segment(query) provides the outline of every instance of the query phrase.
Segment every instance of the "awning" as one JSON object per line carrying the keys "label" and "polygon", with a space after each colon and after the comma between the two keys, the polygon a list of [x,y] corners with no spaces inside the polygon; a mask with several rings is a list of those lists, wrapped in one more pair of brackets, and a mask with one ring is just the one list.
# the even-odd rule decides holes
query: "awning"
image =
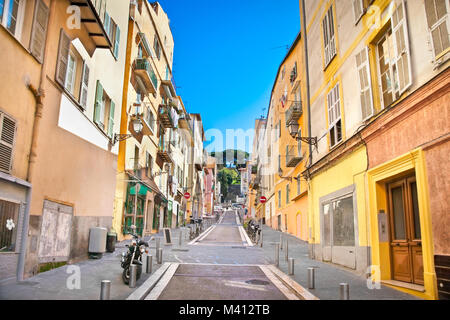
{"label": "awning", "polygon": [[[140,186],[139,190],[138,195],[146,196],[148,191],[150,191],[151,193],[152,190],[146,186],[142,184],[139,184]],[[130,195],[135,195],[136,193],[136,186],[132,186],[130,189]]]}

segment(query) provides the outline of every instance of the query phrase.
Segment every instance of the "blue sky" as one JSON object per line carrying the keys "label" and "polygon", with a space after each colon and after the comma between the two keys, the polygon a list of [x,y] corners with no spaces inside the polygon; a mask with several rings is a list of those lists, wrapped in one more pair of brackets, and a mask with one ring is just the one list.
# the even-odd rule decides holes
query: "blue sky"
{"label": "blue sky", "polygon": [[[217,129],[222,131],[225,138],[227,129],[241,129],[245,131],[253,128],[255,119],[266,115],[271,91],[278,67],[287,52],[286,46],[293,42],[300,29],[299,0],[193,0],[189,1],[175,0],[159,0],[161,5],[168,15],[175,43],[174,56],[174,75],[178,94],[182,97],[188,112],[201,114],[204,124],[205,132],[209,129]],[[251,140],[246,149],[250,152]],[[227,148],[233,146],[228,143]]]}

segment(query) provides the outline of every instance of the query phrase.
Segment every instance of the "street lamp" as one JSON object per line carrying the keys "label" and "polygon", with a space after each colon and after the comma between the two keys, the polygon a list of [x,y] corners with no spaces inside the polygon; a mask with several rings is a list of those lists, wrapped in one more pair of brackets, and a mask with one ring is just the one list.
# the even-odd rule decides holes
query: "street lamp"
{"label": "street lamp", "polygon": [[318,141],[317,138],[318,137],[303,137],[299,136],[299,125],[297,121],[291,121],[288,125],[288,129],[290,134],[292,138],[302,141],[308,144],[317,146]]}
{"label": "street lamp", "polygon": [[[131,120],[132,127],[135,134],[139,134],[141,133],[143,129],[143,125],[140,119],[138,118]],[[114,134],[113,145],[114,145],[118,142],[126,140],[134,136],[132,135],[134,134]]]}

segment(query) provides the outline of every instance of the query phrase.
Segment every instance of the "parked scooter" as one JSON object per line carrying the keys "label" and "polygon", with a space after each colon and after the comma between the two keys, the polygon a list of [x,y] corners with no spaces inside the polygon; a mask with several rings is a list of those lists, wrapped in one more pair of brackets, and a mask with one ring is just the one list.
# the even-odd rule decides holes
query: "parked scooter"
{"label": "parked scooter", "polygon": [[140,278],[142,271],[142,263],[143,265],[142,258],[143,254],[149,252],[149,244],[143,240],[139,239],[139,236],[135,234],[136,226],[131,226],[133,238],[130,245],[126,245],[129,249],[125,252],[122,253],[121,266],[124,270],[122,274],[122,278],[125,284],[129,284],[130,278],[130,265],[132,264],[137,265],[136,282]]}

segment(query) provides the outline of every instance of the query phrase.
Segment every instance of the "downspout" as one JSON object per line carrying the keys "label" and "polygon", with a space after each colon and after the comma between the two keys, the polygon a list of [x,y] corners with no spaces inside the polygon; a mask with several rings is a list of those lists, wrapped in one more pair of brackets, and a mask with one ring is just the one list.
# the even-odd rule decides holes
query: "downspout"
{"label": "downspout", "polygon": [[[306,23],[305,4],[305,0],[301,0],[301,12],[303,24],[302,26],[302,33],[304,44],[304,59],[306,82],[307,103],[308,123],[308,136],[312,137],[311,132],[312,132],[311,125],[311,118],[310,95],[310,89],[309,70],[308,47],[307,32]],[[308,180],[309,178],[309,170],[311,166],[313,161],[312,154],[313,149],[312,148],[312,144],[309,144],[309,163],[307,168],[308,174]],[[315,230],[314,216],[312,215],[313,219],[312,220],[312,235],[314,234]],[[315,255],[314,248],[314,242],[311,248],[311,252],[313,258]],[[307,187],[311,188],[311,184],[309,182]],[[308,209],[311,210],[311,208]],[[315,243],[315,237],[314,240]]]}
{"label": "downspout", "polygon": [[[55,1],[51,0],[49,8],[49,15],[44,53],[43,62],[40,73],[39,87],[37,90],[30,82],[25,84],[34,96],[36,101],[35,114],[33,124],[32,137],[29,155],[27,173],[27,181],[32,185],[32,181],[34,166],[37,156],[37,139],[44,106],[43,101],[45,97],[45,92],[43,88],[46,66],[47,66],[46,53],[48,49],[47,45],[49,37],[51,23],[53,16]],[[22,236],[20,252],[18,260],[17,275],[17,281],[24,281],[25,264],[29,227],[30,210],[32,195],[32,187],[31,185],[27,190],[26,199],[26,205],[24,215],[24,224],[22,230]]]}

